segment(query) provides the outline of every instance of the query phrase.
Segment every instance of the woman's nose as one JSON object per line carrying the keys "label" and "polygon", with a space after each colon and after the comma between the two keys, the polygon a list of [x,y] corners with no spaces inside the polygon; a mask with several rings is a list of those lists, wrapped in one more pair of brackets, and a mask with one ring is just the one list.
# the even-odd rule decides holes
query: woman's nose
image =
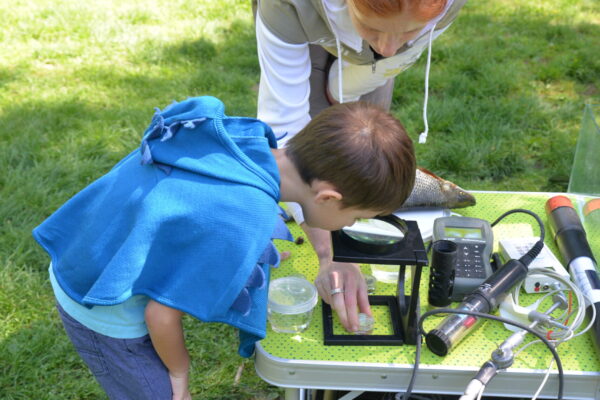
{"label": "woman's nose", "polygon": [[374,48],[376,52],[384,57],[390,57],[396,54],[399,48],[403,46],[406,41],[402,39],[398,38],[391,37],[383,37],[378,40],[375,44]]}

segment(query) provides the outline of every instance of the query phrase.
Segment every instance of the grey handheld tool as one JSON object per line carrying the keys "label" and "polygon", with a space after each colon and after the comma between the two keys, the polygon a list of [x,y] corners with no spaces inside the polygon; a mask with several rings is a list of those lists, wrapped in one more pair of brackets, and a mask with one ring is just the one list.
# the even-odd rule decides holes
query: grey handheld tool
{"label": "grey handheld tool", "polygon": [[462,301],[465,295],[470,293],[493,274],[490,260],[493,247],[493,233],[489,222],[482,219],[458,216],[449,216],[435,219],[433,230],[433,242],[440,240],[447,240],[455,242],[458,248],[451,301]]}

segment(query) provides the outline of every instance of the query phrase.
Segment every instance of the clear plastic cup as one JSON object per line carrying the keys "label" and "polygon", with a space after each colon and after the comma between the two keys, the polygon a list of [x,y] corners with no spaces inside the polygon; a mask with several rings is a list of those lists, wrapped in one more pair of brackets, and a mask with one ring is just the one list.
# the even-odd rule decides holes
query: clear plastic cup
{"label": "clear plastic cup", "polygon": [[399,265],[388,265],[370,264],[372,274],[379,282],[386,283],[397,283],[399,276]]}
{"label": "clear plastic cup", "polygon": [[269,287],[268,310],[268,319],[274,331],[282,333],[296,333],[304,331],[309,325],[312,317],[313,310],[317,303],[318,296],[316,287],[312,283],[305,279],[297,276],[288,276],[271,281]]}

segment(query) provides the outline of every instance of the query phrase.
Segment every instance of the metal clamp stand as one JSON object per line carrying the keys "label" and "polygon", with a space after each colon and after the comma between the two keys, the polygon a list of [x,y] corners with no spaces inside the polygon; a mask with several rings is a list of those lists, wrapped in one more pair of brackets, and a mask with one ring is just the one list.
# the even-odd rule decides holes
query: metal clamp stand
{"label": "metal clamp stand", "polygon": [[[378,244],[362,242],[351,237],[342,230],[331,232],[332,240],[333,260],[341,262],[394,265],[399,265],[399,276],[396,296],[369,296],[370,305],[387,305],[389,308],[393,335],[357,335],[351,334],[339,335],[333,334],[333,319],[331,307],[323,302],[323,317],[324,345],[391,345],[416,344],[417,323],[419,315],[419,291],[422,267],[428,265],[428,259],[420,231],[415,221],[405,221],[393,215],[377,218],[394,226],[404,233],[404,238],[397,242],[389,244]],[[411,266],[412,285],[410,295],[405,294],[405,278],[407,265]]]}

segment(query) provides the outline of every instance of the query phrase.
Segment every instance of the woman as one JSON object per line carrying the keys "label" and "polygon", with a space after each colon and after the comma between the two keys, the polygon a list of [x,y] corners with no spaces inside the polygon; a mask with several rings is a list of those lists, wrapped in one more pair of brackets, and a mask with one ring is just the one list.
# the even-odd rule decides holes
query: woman
{"label": "woman", "polygon": [[[435,38],[445,31],[456,17],[466,0],[260,0],[255,7],[257,48],[261,70],[257,117],[272,127],[281,147],[316,115],[323,109],[336,102],[363,100],[378,104],[389,110],[391,101],[395,76],[412,65]],[[354,332],[358,327],[358,310],[370,314],[366,286],[357,265],[332,262],[328,232],[305,225],[300,208],[290,203],[288,209],[306,233],[318,256],[320,269],[316,284],[323,299],[335,309],[344,328]]]}

